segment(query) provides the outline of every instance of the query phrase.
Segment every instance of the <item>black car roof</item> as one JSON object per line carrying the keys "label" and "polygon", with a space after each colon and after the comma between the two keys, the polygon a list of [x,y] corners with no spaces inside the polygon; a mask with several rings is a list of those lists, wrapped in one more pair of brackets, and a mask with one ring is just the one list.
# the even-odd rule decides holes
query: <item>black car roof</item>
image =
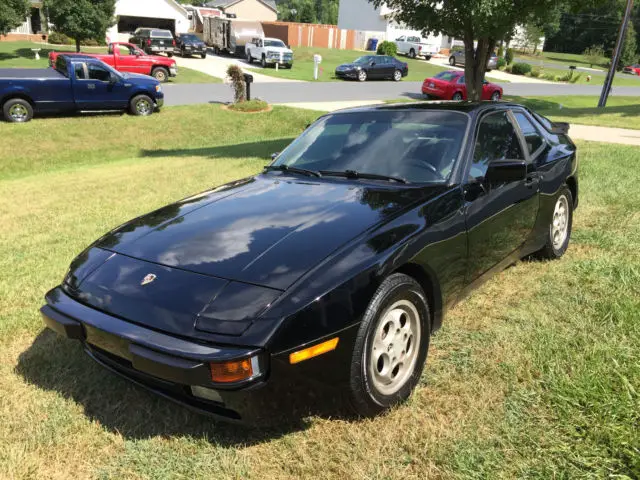
{"label": "black car roof", "polygon": [[395,110],[449,110],[462,112],[466,113],[477,112],[498,107],[516,107],[527,108],[519,104],[511,102],[507,102],[481,101],[477,102],[465,101],[431,101],[427,102],[412,102],[406,103],[384,104],[368,106],[339,110],[340,113],[357,112]]}

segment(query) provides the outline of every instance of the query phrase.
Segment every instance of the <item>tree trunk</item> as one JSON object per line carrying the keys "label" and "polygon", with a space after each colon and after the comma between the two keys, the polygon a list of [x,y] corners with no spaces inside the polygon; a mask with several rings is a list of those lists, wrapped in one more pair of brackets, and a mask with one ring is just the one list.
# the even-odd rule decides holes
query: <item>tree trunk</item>
{"label": "tree trunk", "polygon": [[495,46],[496,40],[488,38],[482,38],[478,39],[477,48],[474,49],[473,34],[466,33],[464,38],[465,50],[465,82],[467,90],[467,99],[471,101],[481,101],[483,81],[485,76],[489,56]]}
{"label": "tree trunk", "polygon": [[76,45],[76,52],[79,53],[80,53],[81,49],[80,41],[79,39],[75,39]]}

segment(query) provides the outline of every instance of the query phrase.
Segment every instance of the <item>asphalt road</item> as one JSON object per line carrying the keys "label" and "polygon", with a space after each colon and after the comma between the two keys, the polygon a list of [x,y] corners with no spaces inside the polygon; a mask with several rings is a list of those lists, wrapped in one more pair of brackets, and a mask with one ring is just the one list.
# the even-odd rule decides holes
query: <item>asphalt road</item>
{"label": "asphalt road", "polygon": [[[270,103],[328,102],[372,100],[390,100],[405,97],[420,98],[421,82],[394,82],[374,81],[362,84],[357,82],[289,83],[256,83],[251,86],[252,97],[258,97]],[[232,101],[233,97],[231,86],[224,84],[177,84],[164,86],[165,94],[165,104],[169,106],[209,103],[226,103]],[[602,87],[589,85],[516,83],[502,84],[505,95],[534,96],[595,95],[600,95]],[[640,86],[636,87],[614,87],[611,95],[640,96]]]}

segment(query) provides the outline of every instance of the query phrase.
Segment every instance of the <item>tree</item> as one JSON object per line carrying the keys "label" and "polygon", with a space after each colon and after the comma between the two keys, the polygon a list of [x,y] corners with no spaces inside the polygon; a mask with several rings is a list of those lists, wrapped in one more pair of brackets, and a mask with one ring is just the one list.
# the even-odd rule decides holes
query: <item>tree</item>
{"label": "tree", "polygon": [[637,53],[636,34],[634,27],[632,22],[629,22],[626,30],[619,62],[617,67],[620,69],[624,68],[626,66],[637,63],[638,57]]}
{"label": "tree", "polygon": [[593,67],[594,65],[601,64],[605,55],[602,45],[593,45],[587,48],[583,53],[583,55],[585,62],[590,64],[590,67]]}
{"label": "tree", "polygon": [[[532,0],[524,1],[502,0],[368,0],[377,7],[385,4],[396,12],[393,15],[395,20],[417,30],[421,30],[425,36],[431,33],[440,33],[463,39],[465,50],[465,79],[468,98],[472,100],[480,100],[487,62],[490,54],[494,51],[497,41],[511,37],[517,23],[523,19],[536,18],[541,22],[545,21],[554,10],[558,2],[551,0]],[[473,44],[477,41],[477,47]]]}
{"label": "tree", "polygon": [[535,23],[529,23],[524,26],[524,37],[525,43],[527,48],[531,48],[534,56],[537,51],[538,46],[540,42],[540,38],[544,36],[543,28],[539,26]]}
{"label": "tree", "polygon": [[15,28],[24,23],[27,17],[30,6],[30,2],[27,0],[2,0],[0,3],[0,35],[5,35]]}
{"label": "tree", "polygon": [[76,43],[76,51],[80,52],[80,41],[92,39],[103,39],[108,28],[114,24],[115,0],[45,0],[44,6],[48,11],[49,19],[54,26],[54,30],[64,34],[74,39]]}

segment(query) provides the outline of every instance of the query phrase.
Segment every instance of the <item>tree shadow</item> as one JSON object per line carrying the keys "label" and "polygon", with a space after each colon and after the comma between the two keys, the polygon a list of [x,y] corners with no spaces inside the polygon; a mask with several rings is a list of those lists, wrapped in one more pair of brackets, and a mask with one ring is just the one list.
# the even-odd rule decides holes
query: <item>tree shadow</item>
{"label": "tree shadow", "polygon": [[140,150],[140,157],[187,157],[198,156],[207,157],[212,159],[221,158],[242,158],[253,157],[264,158],[269,161],[272,154],[281,151],[295,139],[292,138],[280,139],[258,142],[197,148]]}
{"label": "tree shadow", "polygon": [[[316,403],[297,404],[297,411],[283,402],[283,409],[274,414],[268,426],[225,422],[190,410],[163,398],[103,368],[86,355],[81,344],[61,337],[45,328],[36,338],[30,347],[20,355],[15,371],[28,382],[41,388],[55,392],[83,406],[85,415],[105,428],[128,439],[144,439],[157,436],[189,436],[203,439],[222,446],[252,445],[278,438],[290,433],[306,429],[311,424],[309,416],[321,416],[327,418],[354,419],[347,412],[345,403],[330,401],[323,394],[316,397]],[[282,392],[284,398],[288,392]]]}

